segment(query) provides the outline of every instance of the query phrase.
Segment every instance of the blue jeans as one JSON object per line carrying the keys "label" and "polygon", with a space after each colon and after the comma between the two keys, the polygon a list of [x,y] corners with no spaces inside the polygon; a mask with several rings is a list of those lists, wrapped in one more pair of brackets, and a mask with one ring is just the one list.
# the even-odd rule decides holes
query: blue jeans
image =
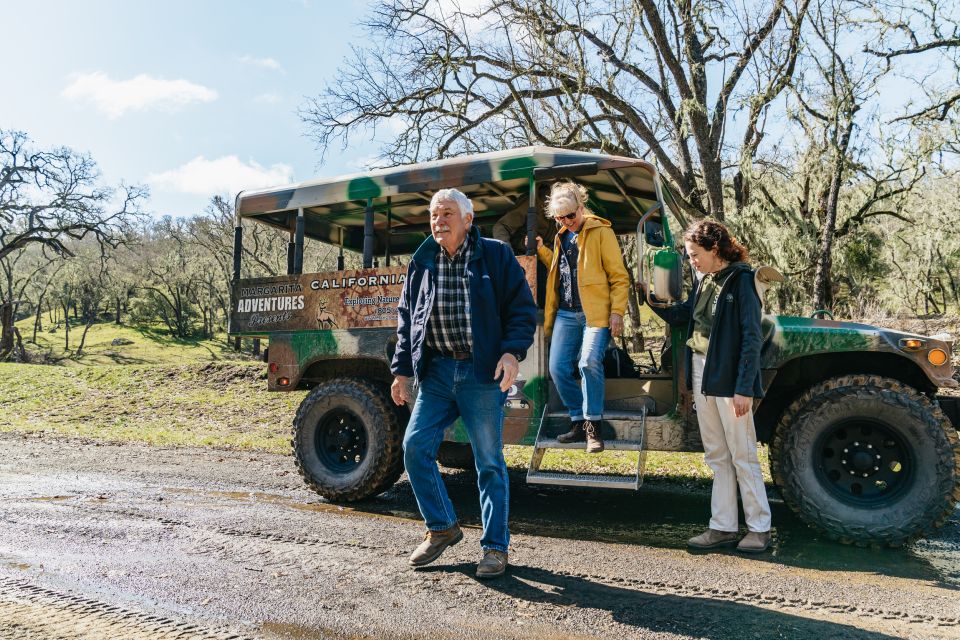
{"label": "blue jeans", "polygon": [[506,396],[497,383],[476,383],[473,360],[456,360],[435,355],[427,365],[403,441],[405,467],[420,511],[428,529],[436,531],[450,528],[458,521],[435,460],[446,428],[459,416],[465,424],[475,457],[483,528],[481,547],[507,552],[509,543],[508,517],[509,481],[502,449],[503,406]]}
{"label": "blue jeans", "polygon": [[[587,327],[584,313],[558,309],[552,332],[549,365],[550,373],[562,401],[567,408],[572,421],[584,419],[594,421],[602,418],[605,395],[605,382],[603,366],[603,359],[610,337],[610,329],[605,327]],[[581,380],[577,382],[574,373],[574,362],[579,369]]]}

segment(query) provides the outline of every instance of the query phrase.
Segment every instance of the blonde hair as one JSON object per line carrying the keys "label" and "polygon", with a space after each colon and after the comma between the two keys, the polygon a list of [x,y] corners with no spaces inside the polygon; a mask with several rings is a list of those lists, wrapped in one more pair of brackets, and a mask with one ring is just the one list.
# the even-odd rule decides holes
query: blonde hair
{"label": "blonde hair", "polygon": [[549,218],[555,218],[559,215],[565,215],[577,210],[581,206],[585,206],[588,198],[588,193],[585,187],[572,181],[562,181],[553,184],[550,194],[547,198],[546,215]]}

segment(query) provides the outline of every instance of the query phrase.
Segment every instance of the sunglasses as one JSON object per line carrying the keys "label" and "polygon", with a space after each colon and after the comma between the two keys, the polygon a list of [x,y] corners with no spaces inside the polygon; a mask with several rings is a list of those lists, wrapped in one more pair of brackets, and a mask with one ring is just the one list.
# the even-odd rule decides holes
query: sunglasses
{"label": "sunglasses", "polygon": [[577,215],[577,211],[572,212],[572,213],[564,215],[558,215],[554,216],[555,219],[560,220],[564,219],[569,220],[573,220]]}

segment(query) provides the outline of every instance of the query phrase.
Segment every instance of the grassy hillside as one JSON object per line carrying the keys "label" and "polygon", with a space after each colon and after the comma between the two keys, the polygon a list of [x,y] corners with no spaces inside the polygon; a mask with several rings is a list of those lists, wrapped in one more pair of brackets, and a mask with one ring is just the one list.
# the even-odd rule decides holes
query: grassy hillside
{"label": "grassy hillside", "polygon": [[65,332],[62,320],[59,326],[45,325],[44,330],[38,332],[36,345],[31,342],[33,331],[33,319],[29,318],[16,323],[32,361],[69,366],[158,364],[214,361],[221,360],[244,360],[250,357],[238,354],[229,348],[222,333],[217,340],[179,340],[170,337],[163,326],[139,326],[117,325],[109,322],[93,324],[87,334],[82,355],[76,354],[84,329],[84,324],[78,320],[70,320],[70,351],[65,350]]}
{"label": "grassy hillside", "polygon": [[[56,333],[40,332],[37,346],[30,345],[31,355],[59,365],[0,363],[0,432],[39,432],[107,441],[135,441],[172,446],[198,446],[289,453],[290,425],[305,392],[267,393],[264,364],[229,350],[223,341],[174,341],[155,328],[137,328],[103,323],[90,328],[83,355],[63,350],[62,326]],[[596,457],[577,451],[559,451],[548,454],[544,468],[600,473],[633,473],[636,467],[636,453],[612,451]],[[699,482],[711,477],[700,453],[647,453],[647,476],[683,482]],[[510,467],[526,468],[531,452],[530,447],[508,446],[505,453]],[[71,348],[78,346],[82,327],[71,329]],[[28,326],[20,326],[24,338],[29,338]],[[110,344],[118,338],[132,343],[119,345]]]}
{"label": "grassy hillside", "polygon": [[290,421],[304,393],[267,393],[262,364],[208,362],[204,364],[162,365],[96,365],[73,367],[15,364],[0,364],[0,431],[46,432],[113,441],[140,441],[163,445],[208,446],[275,451],[288,451]]}

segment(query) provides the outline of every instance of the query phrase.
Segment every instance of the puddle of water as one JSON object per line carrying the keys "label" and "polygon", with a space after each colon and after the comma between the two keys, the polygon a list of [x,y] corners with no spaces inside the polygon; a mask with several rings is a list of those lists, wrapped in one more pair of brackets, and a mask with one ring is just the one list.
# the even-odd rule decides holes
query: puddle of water
{"label": "puddle of water", "polygon": [[373,510],[356,508],[328,503],[307,503],[283,496],[261,492],[233,492],[166,487],[162,490],[168,493],[221,499],[223,498],[251,503],[263,503],[282,506],[300,511],[323,513],[348,514],[363,517],[408,522],[413,521],[420,522],[419,512],[408,513],[400,511],[392,512],[388,510]]}
{"label": "puddle of water", "polygon": [[[687,539],[702,532],[708,521],[710,497],[708,489],[688,490],[670,486],[646,486],[638,492],[583,491],[548,488],[513,482],[511,486],[510,528],[513,533],[579,540],[586,539],[611,543],[644,545],[662,548],[685,549]],[[863,548],[835,543],[805,525],[781,502],[775,500],[772,504],[775,541],[773,552],[756,560],[822,571],[844,571],[879,574],[929,581],[942,587],[960,590],[960,517],[956,516],[930,540],[922,540],[902,549]],[[421,519],[408,484],[404,481],[385,494],[350,507],[320,502],[306,502],[270,493],[212,491],[184,488],[164,488],[166,492],[190,496],[271,504],[306,512],[339,514],[421,524]],[[464,474],[447,478],[448,493],[457,508],[461,527],[479,529],[481,524],[474,476]]]}
{"label": "puddle of water", "polygon": [[20,561],[20,559],[15,556],[6,556],[0,555],[0,562],[3,566],[22,571],[27,571],[33,568],[33,565]]}
{"label": "puddle of water", "polygon": [[376,636],[353,634],[348,635],[336,634],[324,629],[317,629],[289,623],[269,622],[264,622],[259,626],[263,632],[269,633],[281,640],[373,640]]}

